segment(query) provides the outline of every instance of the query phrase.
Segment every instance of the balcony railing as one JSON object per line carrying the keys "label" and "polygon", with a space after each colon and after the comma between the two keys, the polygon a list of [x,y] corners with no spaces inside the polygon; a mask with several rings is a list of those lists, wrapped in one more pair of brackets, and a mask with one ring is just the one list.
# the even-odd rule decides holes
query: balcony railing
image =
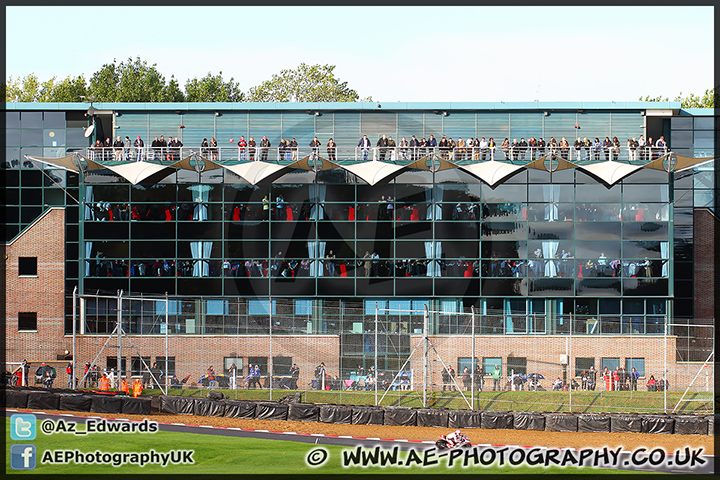
{"label": "balcony railing", "polygon": [[573,147],[510,147],[506,149],[501,147],[457,147],[453,148],[433,147],[371,147],[367,148],[353,147],[318,148],[306,147],[287,148],[277,147],[247,147],[243,148],[231,147],[221,147],[213,148],[185,146],[181,147],[126,147],[122,148],[108,147],[88,147],[87,157],[96,162],[113,161],[121,162],[134,161],[146,161],[168,164],[178,161],[191,155],[197,155],[214,162],[239,162],[260,161],[284,164],[288,164],[309,156],[311,159],[319,157],[333,162],[344,163],[356,163],[374,160],[404,165],[428,157],[438,157],[454,163],[463,164],[493,160],[521,164],[530,162],[552,153],[569,161],[581,164],[611,160],[642,164],[659,158],[668,152],[667,147],[617,148],[597,148],[593,147],[577,149]]}

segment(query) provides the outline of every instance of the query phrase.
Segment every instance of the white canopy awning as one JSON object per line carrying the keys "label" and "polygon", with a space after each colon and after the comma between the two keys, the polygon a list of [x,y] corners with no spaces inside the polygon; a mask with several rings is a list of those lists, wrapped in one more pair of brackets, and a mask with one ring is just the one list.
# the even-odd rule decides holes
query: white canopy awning
{"label": "white canopy awning", "polygon": [[518,165],[514,165],[493,160],[469,165],[464,165],[457,167],[480,179],[492,187],[509,176],[524,168],[524,166]]}
{"label": "white canopy awning", "polygon": [[291,169],[287,166],[280,165],[259,161],[253,161],[240,164],[230,165],[221,165],[225,168],[236,174],[251,184],[254,185],[270,177],[273,177],[281,175]]}
{"label": "white canopy awning", "polygon": [[171,170],[166,166],[160,165],[153,163],[140,161],[138,162],[134,162],[116,165],[104,165],[104,167],[121,176],[134,185],[142,182],[152,176],[158,174],[164,170]]}
{"label": "white canopy awning", "polygon": [[642,165],[632,165],[614,161],[605,161],[603,162],[587,165],[578,165],[576,168],[583,170],[599,178],[608,185],[613,185],[627,176],[642,168]]}
{"label": "white canopy awning", "polygon": [[408,167],[374,160],[366,162],[350,165],[342,165],[342,168],[352,173],[366,182],[371,185],[373,185],[387,179],[392,178],[403,171]]}

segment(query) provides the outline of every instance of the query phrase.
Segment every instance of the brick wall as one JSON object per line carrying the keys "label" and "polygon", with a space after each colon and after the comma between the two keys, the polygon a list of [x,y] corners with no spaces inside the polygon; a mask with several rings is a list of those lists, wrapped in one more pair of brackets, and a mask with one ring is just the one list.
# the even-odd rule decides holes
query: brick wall
{"label": "brick wall", "polygon": [[[6,286],[6,361],[21,361],[25,359],[32,362],[55,360],[65,349],[72,350],[71,340],[63,336],[64,328],[65,246],[65,210],[61,208],[52,208],[47,211],[10,243],[5,245],[6,261],[5,281]],[[37,312],[37,332],[18,332],[18,312]],[[37,257],[37,276],[19,276],[18,271],[18,257]]]}

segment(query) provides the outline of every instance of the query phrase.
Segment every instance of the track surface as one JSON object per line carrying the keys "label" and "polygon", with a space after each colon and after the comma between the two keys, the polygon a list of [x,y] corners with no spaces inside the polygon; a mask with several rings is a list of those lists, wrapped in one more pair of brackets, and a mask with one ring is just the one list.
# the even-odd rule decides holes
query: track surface
{"label": "track surface", "polygon": [[[465,429],[473,444],[478,446],[480,450],[507,447],[529,448],[536,447],[561,448],[601,448],[605,446],[612,449],[622,446],[619,469],[654,472],[708,474],[714,471],[712,436],[700,436],[647,434],[598,434],[578,432],[549,432]],[[419,450],[434,447],[434,441],[440,433],[447,433],[447,429],[420,427],[406,427],[328,424],[307,422],[270,421],[236,419],[221,417],[200,417],[188,415],[174,415],[156,414],[146,418],[157,421],[161,431],[203,434],[274,440],[296,441],[316,445],[358,446],[391,448],[397,446],[402,450],[412,449]],[[693,448],[704,447],[705,451],[703,457],[708,462],[691,470],[676,465],[655,467],[635,466],[629,461],[633,449],[644,446],[648,451],[659,446],[669,453],[686,446]],[[60,418],[77,423],[85,423],[86,419],[102,417],[120,421],[139,421],[146,417],[137,415],[107,414],[97,414],[93,412],[71,412],[35,411],[6,409],[6,417],[16,413],[33,413],[41,420],[47,419],[56,420]],[[569,438],[575,438],[575,442],[568,442]],[[533,439],[533,434],[539,435]],[[522,442],[517,441],[522,436]]]}

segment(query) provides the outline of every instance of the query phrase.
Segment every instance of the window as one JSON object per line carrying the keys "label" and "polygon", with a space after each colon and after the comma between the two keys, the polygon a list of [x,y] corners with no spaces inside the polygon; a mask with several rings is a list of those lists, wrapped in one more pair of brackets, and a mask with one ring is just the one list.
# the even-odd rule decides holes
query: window
{"label": "window", "polygon": [[482,367],[483,371],[483,375],[491,375],[495,368],[495,366],[499,366],[502,371],[502,358],[498,357],[483,357],[483,363]]}
{"label": "window", "polygon": [[258,365],[260,370],[261,375],[267,375],[267,367],[268,357],[248,357],[248,365]]}
{"label": "window", "polygon": [[645,358],[625,358],[625,369],[627,373],[631,372],[633,366],[639,374],[640,378],[645,376]]}
{"label": "window", "polygon": [[605,366],[606,367],[611,371],[613,371],[620,366],[620,360],[619,358],[611,357],[603,357],[602,359],[602,363],[600,371],[604,370]]}
{"label": "window", "polygon": [[508,375],[512,373],[517,374],[527,374],[527,357],[508,357],[507,362],[507,367]]}
{"label": "window", "polygon": [[[270,315],[271,309],[271,305],[270,300],[258,299],[252,299],[248,301],[248,315]],[[272,299],[272,314],[275,315],[276,313],[276,301]]]}
{"label": "window", "polygon": [[312,299],[296,299],[294,305],[294,314],[297,315],[310,316],[312,312]]}
{"label": "window", "polygon": [[231,366],[234,363],[237,369],[237,375],[242,375],[243,367],[243,357],[224,357],[223,364],[223,371],[225,375],[229,375]]}
{"label": "window", "polygon": [[273,376],[286,376],[290,375],[290,370],[292,366],[292,357],[284,357],[281,356],[277,357],[273,357]]}
{"label": "window", "polygon": [[[111,356],[113,357],[108,356],[106,359],[106,366],[107,370],[113,369],[117,370],[117,356]],[[125,375],[127,371],[127,364],[126,357],[121,357],[121,361],[122,369],[121,374]]]}
{"label": "window", "polygon": [[175,362],[175,357],[171,356],[167,357],[167,370],[166,367],[165,356],[157,356],[156,361],[157,367],[165,374],[170,376],[175,375],[176,371]]}
{"label": "window", "polygon": [[37,331],[37,312],[18,312],[18,331]]}
{"label": "window", "polygon": [[[468,371],[473,372],[473,361],[471,357],[458,357],[457,362],[457,368],[456,373],[461,374],[459,373],[463,372],[464,367],[468,367]],[[476,367],[477,369],[477,364],[478,360],[476,356],[475,361]]]}
{"label": "window", "polygon": [[143,361],[149,368],[151,365],[151,356],[144,356],[142,357],[131,357],[131,375],[135,376],[136,375],[141,375],[145,369],[145,365],[143,365]]}
{"label": "window", "polygon": [[22,276],[37,276],[37,257],[18,257],[18,274]]}
{"label": "window", "polygon": [[594,367],[595,363],[595,357],[576,357],[575,362],[575,371],[574,376],[580,376],[584,370],[590,372],[590,367]]}

